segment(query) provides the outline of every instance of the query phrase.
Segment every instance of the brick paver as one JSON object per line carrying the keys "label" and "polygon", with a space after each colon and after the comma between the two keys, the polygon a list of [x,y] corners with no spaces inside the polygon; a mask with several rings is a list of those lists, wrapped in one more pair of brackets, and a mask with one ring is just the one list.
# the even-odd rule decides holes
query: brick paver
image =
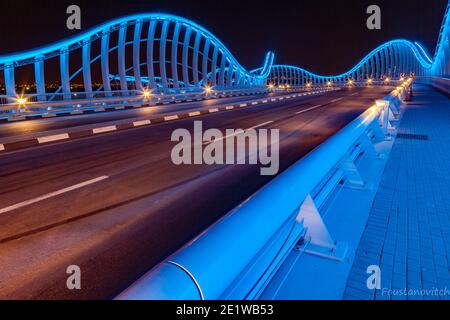
{"label": "brick paver", "polygon": [[[414,99],[407,106],[399,128],[399,133],[426,135],[428,140],[411,139],[411,137],[397,137],[383,175],[364,233],[360,242],[348,280],[344,299],[450,299],[450,293],[450,151],[450,99],[428,87],[415,84]],[[381,290],[369,290],[365,284],[369,275],[366,272],[368,265],[379,265],[381,270]]]}

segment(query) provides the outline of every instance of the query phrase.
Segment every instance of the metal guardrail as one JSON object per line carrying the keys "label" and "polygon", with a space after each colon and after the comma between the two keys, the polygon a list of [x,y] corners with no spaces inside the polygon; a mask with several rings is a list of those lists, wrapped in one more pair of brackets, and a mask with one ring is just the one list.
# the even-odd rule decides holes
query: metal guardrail
{"label": "metal guardrail", "polygon": [[412,80],[408,80],[390,94],[384,100],[380,100],[348,125],[289,168],[216,223],[201,235],[150,271],[116,298],[119,299],[193,300],[202,299],[253,299],[257,298],[290,251],[294,248],[333,259],[342,260],[346,253],[346,245],[335,241],[329,233],[317,208],[325,201],[326,197],[343,178],[347,183],[359,186],[365,186],[354,162],[361,154],[377,155],[372,143],[381,140],[388,139],[391,122],[400,111],[400,104],[407,94]]}
{"label": "metal guardrail", "polygon": [[[228,90],[220,90],[208,92],[204,91],[185,92],[172,94],[157,93],[146,96],[143,92],[137,91],[128,91],[126,95],[120,91],[92,93],[86,93],[58,94],[59,98],[49,101],[41,96],[36,94],[30,95],[25,95],[13,98],[8,96],[0,96],[0,100],[5,104],[0,104],[0,115],[3,114],[15,116],[23,116],[28,114],[50,112],[56,111],[60,112],[78,110],[81,108],[102,108],[113,105],[118,106],[124,106],[128,105],[135,106],[190,101],[233,96],[258,94],[268,92],[267,88],[261,88]],[[48,95],[54,97],[54,94]]]}

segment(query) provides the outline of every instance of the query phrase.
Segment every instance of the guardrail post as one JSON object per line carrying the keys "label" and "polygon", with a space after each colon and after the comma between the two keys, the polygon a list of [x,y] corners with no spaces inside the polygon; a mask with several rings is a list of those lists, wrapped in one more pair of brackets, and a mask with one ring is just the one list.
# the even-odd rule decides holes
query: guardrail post
{"label": "guardrail post", "polygon": [[310,194],[305,199],[300,207],[298,216],[297,217],[297,222],[302,222],[306,232],[296,249],[297,250],[313,255],[316,255],[324,258],[341,261],[343,260],[347,252],[347,245],[345,244],[336,242],[331,236]]}
{"label": "guardrail post", "polygon": [[339,163],[338,167],[342,170],[343,170],[346,181],[350,184],[346,186],[348,187],[357,188],[365,188],[366,184],[366,183],[362,178],[358,169],[355,164],[353,159],[348,155],[346,155]]}

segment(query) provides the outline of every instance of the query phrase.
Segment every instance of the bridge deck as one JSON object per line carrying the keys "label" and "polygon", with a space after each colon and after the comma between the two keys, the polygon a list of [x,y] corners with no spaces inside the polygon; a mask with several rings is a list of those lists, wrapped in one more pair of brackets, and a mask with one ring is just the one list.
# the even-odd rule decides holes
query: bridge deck
{"label": "bridge deck", "polygon": [[[372,207],[366,227],[357,250],[344,295],[344,299],[438,299],[435,291],[410,292],[406,297],[403,290],[430,290],[441,289],[441,299],[450,297],[450,192],[450,124],[450,100],[429,87],[416,85],[413,101],[408,104],[399,127],[399,135],[396,139]],[[381,269],[381,290],[368,290],[366,283],[368,275],[366,271],[369,265],[379,265]]]}

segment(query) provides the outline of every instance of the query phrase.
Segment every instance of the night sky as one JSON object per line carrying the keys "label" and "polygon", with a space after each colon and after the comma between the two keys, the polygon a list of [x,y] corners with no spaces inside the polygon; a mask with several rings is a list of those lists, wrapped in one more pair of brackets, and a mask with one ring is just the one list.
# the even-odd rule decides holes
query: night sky
{"label": "night sky", "polygon": [[[386,41],[396,38],[404,38],[422,42],[429,51],[434,50],[447,0],[340,0],[329,1],[321,0],[224,1],[176,0],[167,1],[153,0],[127,0],[117,1],[95,0],[50,1],[38,0],[31,1],[1,0],[0,38],[1,44],[0,55],[12,52],[25,50],[68,37],[80,31],[69,31],[66,27],[66,9],[68,5],[77,4],[82,8],[82,28],[86,30],[113,18],[141,12],[165,12],[185,17],[198,23],[217,36],[230,50],[242,65],[249,69],[260,66],[265,53],[270,49],[276,52],[276,63],[299,65],[317,73],[328,74],[340,73],[351,67],[362,57],[375,47]],[[371,31],[366,28],[366,8],[372,4],[378,4],[382,10],[382,30]]]}

